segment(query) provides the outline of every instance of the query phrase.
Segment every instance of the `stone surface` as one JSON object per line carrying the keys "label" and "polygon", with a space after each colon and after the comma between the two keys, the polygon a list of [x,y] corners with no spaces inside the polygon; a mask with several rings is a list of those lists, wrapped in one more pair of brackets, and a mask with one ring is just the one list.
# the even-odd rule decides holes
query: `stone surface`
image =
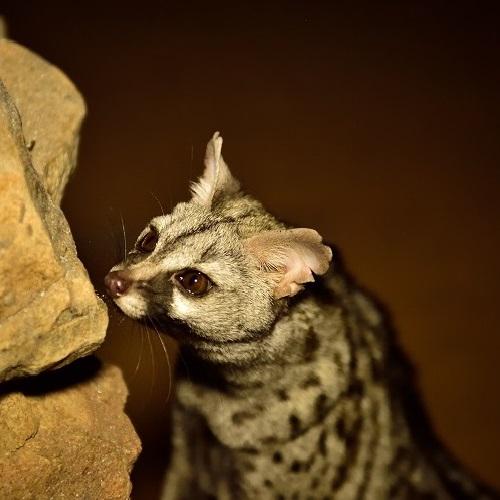
{"label": "stone surface", "polygon": [[7,26],[5,21],[3,17],[1,15],[0,18],[0,39],[3,38],[5,38],[7,35]]}
{"label": "stone surface", "polygon": [[[48,68],[39,67],[40,75],[34,70],[26,74],[35,90],[30,94],[28,82],[21,83],[17,101],[24,114],[20,118],[14,102],[4,85],[0,82],[0,381],[20,376],[35,374],[45,369],[61,366],[96,349],[104,339],[108,319],[105,306],[96,296],[85,269],[78,259],[69,227],[58,205],[67,176],[72,168],[77,140],[73,105],[60,104],[58,128],[43,129],[44,121],[33,118],[45,108],[29,99],[52,95],[57,91],[40,91],[39,86],[49,87],[58,85],[56,80],[41,77],[57,70],[44,63]],[[34,68],[41,61],[34,55],[34,62],[30,65],[29,52],[13,47],[11,42],[1,41],[0,60],[4,64],[5,46],[12,50],[20,50],[25,66]],[[37,142],[31,152],[38,163],[38,171],[32,167],[32,156],[25,143],[21,119]],[[67,80],[61,73],[61,96],[66,96]],[[16,79],[10,73],[9,80],[17,92]],[[49,131],[54,134],[54,149],[50,144]],[[66,112],[74,117],[67,121],[62,117]],[[44,183],[52,193],[53,199],[47,192]],[[28,71],[23,67],[21,73]],[[0,68],[0,80],[3,75]]]}
{"label": "stone surface", "polygon": [[[59,205],[68,178],[75,166],[80,126],[85,110],[82,98],[69,80],[58,70],[27,50],[7,40],[0,40],[0,383],[0,457],[0,497],[11,500],[75,498],[98,499],[124,499],[130,496],[131,487],[129,474],[140,450],[139,440],[124,410],[127,391],[119,369],[112,366],[101,367],[97,359],[86,357],[58,370],[39,373],[50,368],[58,368],[96,349],[104,339],[108,319],[105,305],[95,294],[87,273],[77,256],[71,232]],[[38,375],[25,379],[19,378],[27,375]]]}
{"label": "stone surface", "polygon": [[35,378],[4,384],[0,394],[0,498],[12,500],[23,499],[121,499],[129,497],[131,488],[129,474],[140,450],[140,443],[129,420],[123,412],[127,392],[119,369],[113,366],[100,367],[94,358],[86,358],[55,372],[46,373]]}
{"label": "stone surface", "polygon": [[22,118],[22,124],[25,141],[31,153],[31,160],[35,170],[39,173],[48,192],[56,204],[60,203],[67,180],[75,167],[81,122],[85,114],[85,104],[80,94],[70,80],[57,68],[18,44],[6,39],[0,39],[0,77],[12,98]]}

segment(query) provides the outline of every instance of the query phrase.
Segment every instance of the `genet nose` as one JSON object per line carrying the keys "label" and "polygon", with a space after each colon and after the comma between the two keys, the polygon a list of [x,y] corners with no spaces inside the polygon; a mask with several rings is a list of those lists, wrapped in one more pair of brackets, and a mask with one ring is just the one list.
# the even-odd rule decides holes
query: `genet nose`
{"label": "genet nose", "polygon": [[110,271],[105,277],[104,282],[108,295],[112,298],[117,298],[125,294],[130,287],[132,281],[129,276],[122,271]]}

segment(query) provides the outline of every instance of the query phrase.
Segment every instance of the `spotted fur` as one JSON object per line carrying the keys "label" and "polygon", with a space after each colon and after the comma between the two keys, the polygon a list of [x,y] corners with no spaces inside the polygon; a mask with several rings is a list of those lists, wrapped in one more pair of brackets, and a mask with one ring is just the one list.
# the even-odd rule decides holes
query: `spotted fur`
{"label": "spotted fur", "polygon": [[[172,456],[165,482],[164,499],[301,499],[423,499],[496,498],[495,494],[471,479],[448,455],[431,432],[415,394],[411,370],[397,348],[380,308],[345,275],[336,255],[334,269],[327,272],[331,252],[314,230],[289,228],[269,214],[258,201],[243,193],[221,157],[222,139],[216,134],[208,146],[204,176],[192,187],[193,199],[177,205],[171,214],[153,219],[150,224],[160,235],[154,252],[145,255],[135,250],[115,269],[127,274],[134,286],[115,302],[130,316],[153,321],[156,326],[178,338],[182,346],[173,416]],[[208,275],[215,285],[202,297],[190,297],[175,283],[175,273],[183,269],[196,269]]]}

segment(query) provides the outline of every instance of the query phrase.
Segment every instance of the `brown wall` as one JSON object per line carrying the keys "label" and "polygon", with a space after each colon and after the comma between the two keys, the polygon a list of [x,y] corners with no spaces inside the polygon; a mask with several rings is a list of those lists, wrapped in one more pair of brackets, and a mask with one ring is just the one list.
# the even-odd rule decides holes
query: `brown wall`
{"label": "brown wall", "polygon": [[[484,6],[468,10],[454,2],[402,3],[364,2],[348,7],[339,2],[214,3],[179,2],[160,7],[147,2],[112,4],[20,1],[1,3],[12,37],[58,65],[75,81],[88,102],[89,114],[84,128],[79,167],[68,188],[63,206],[73,230],[80,256],[100,290],[103,276],[123,251],[120,216],[124,218],[129,246],[149,217],[160,212],[155,196],[167,207],[187,197],[188,182],[200,173],[205,142],[216,129],[224,134],[226,159],[247,190],[259,197],[273,213],[299,225],[312,226],[341,248],[349,269],[390,307],[403,344],[419,370],[423,394],[440,435],[466,464],[500,488],[500,471],[499,322],[500,237],[499,54],[499,12]],[[166,436],[168,369],[158,338],[154,338],[154,368],[148,343],[138,326],[112,313],[109,337],[100,354],[122,366],[130,386],[129,412],[146,445],[135,472],[136,498],[152,498]]]}

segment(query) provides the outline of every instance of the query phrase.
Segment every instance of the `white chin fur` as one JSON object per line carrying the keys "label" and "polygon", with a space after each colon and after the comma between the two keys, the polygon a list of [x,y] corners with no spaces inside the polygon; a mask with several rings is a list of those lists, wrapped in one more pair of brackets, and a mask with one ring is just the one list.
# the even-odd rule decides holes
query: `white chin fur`
{"label": "white chin fur", "polygon": [[141,296],[133,294],[128,294],[115,299],[113,300],[119,308],[128,316],[135,319],[139,319],[145,316],[147,312],[147,304],[145,300]]}

